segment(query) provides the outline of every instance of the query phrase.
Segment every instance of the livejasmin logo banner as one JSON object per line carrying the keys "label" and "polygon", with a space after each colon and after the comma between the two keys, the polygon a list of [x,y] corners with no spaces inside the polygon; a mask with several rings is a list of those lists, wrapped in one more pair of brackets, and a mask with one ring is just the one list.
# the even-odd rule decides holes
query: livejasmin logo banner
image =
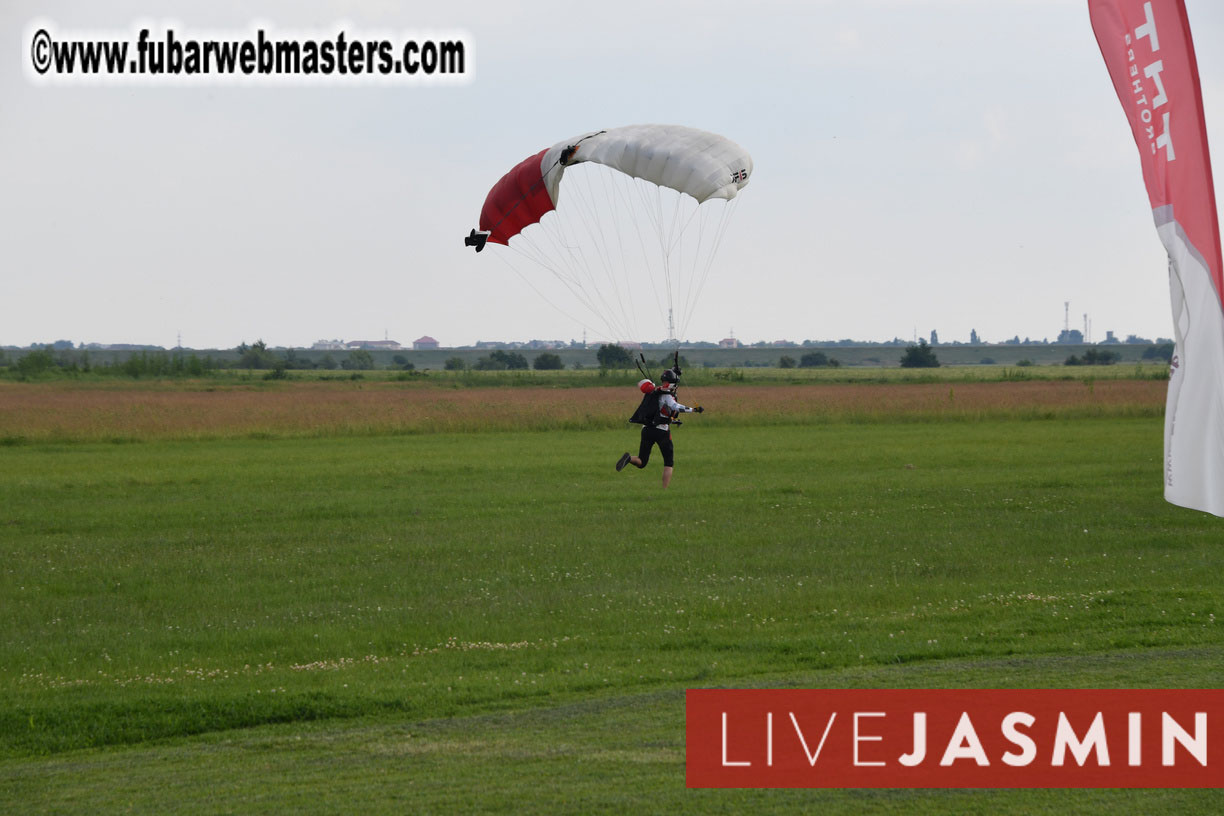
{"label": "livejasmin logo banner", "polygon": [[705,690],[686,691],[686,767],[688,787],[736,788],[1224,788],[1224,690]]}

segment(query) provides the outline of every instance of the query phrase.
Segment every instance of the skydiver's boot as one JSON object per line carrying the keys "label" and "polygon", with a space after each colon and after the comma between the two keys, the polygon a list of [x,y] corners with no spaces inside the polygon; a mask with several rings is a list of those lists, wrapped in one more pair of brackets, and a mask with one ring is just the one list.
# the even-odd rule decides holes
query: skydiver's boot
{"label": "skydiver's boot", "polygon": [[618,461],[616,465],[616,471],[619,472],[628,464],[631,458],[631,454],[626,451]]}

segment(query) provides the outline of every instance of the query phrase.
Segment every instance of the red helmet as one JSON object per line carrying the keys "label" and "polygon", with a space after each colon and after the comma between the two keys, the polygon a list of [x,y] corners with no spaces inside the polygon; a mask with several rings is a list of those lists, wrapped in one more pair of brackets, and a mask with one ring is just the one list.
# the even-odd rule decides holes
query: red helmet
{"label": "red helmet", "polygon": [[655,389],[654,384],[648,379],[641,379],[638,384],[639,390],[644,394],[651,394]]}

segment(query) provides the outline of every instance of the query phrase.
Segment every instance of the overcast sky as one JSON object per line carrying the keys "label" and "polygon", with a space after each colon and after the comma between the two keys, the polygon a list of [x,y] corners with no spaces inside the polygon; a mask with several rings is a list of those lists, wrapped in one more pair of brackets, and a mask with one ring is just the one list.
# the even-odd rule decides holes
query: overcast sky
{"label": "overcast sky", "polygon": [[[863,339],[882,340],[938,332],[941,341],[1057,337],[1068,300],[1074,329],[1090,314],[1093,335],[1172,336],[1165,254],[1153,225],[1133,139],[1099,53],[1083,0],[528,3],[260,2],[6,2],[0,12],[0,238],[0,345],[55,341],[158,344],[224,348],[262,338],[270,345],[308,345],[319,339],[437,338],[444,346],[496,340],[582,338],[584,317],[558,310],[496,258],[497,247],[478,255],[461,244],[494,181],[520,160],[576,133],[627,124],[675,122],[724,134],[751,152],[756,166],[686,331],[689,340]],[[328,28],[342,19],[355,31],[465,31],[471,77],[466,85],[367,84],[326,87],[38,87],[25,78],[22,33],[38,17],[65,31],[128,30],[137,19],[174,20],[185,30],[242,30],[258,18],[279,29]],[[1217,0],[1186,0],[1197,48],[1210,138],[1224,140],[1224,5]]]}

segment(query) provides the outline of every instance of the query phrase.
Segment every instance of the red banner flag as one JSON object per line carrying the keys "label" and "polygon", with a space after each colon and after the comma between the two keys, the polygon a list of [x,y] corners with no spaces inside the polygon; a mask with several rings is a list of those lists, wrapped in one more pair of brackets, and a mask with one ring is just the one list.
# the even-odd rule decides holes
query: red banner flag
{"label": "red banner flag", "polygon": [[1224,516],[1224,305],[1220,237],[1197,65],[1184,0],[1089,0],[1088,7],[1094,32],[1138,146],[1144,179],[1159,235],[1169,255],[1169,274],[1176,346],[1171,365],[1165,425],[1165,498],[1172,503]]}

